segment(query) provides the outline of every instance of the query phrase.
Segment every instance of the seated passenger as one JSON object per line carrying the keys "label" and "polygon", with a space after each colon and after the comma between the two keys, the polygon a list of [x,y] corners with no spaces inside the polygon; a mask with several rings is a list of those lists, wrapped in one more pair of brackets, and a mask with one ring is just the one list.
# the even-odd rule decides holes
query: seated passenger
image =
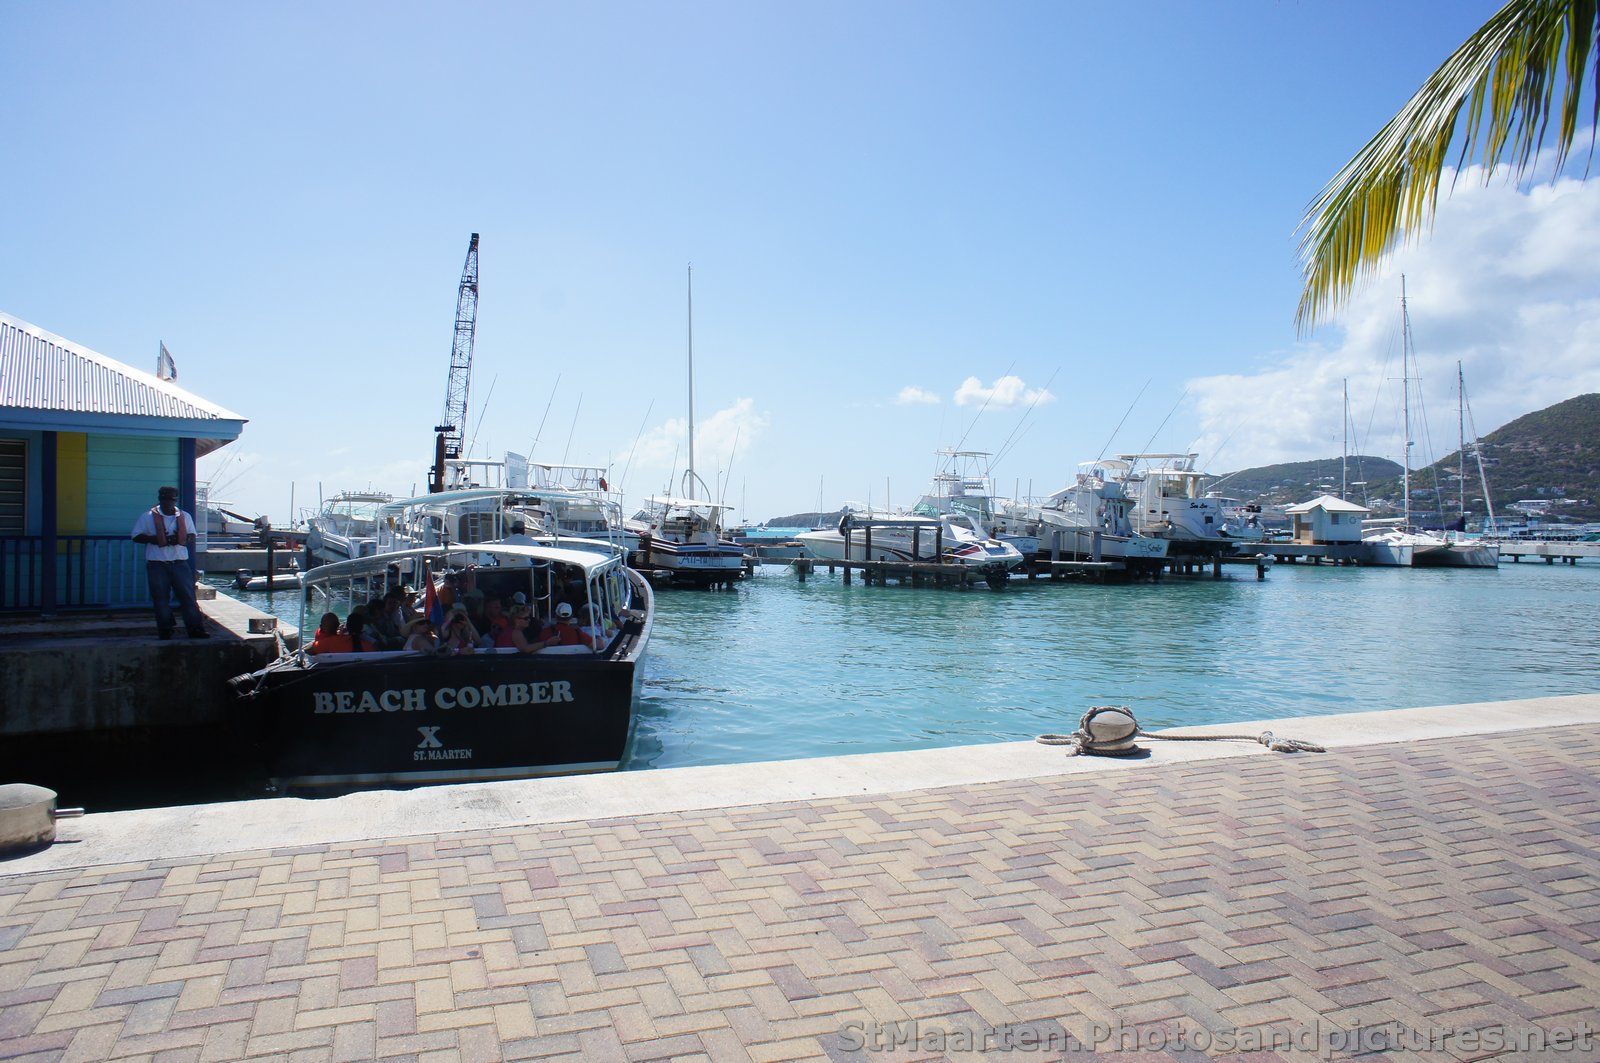
{"label": "seated passenger", "polygon": [[478,645],[479,637],[464,607],[457,606],[448,616],[442,638],[441,652],[457,655],[472,654]]}
{"label": "seated passenger", "polygon": [[541,640],[545,645],[566,646],[583,646],[594,648],[593,640],[582,632],[574,622],[573,607],[567,601],[556,605],[554,623],[541,632]]}
{"label": "seated passenger", "polygon": [[437,601],[447,614],[458,604],[458,585],[457,576],[453,573],[447,573],[436,586]]}
{"label": "seated passenger", "polygon": [[405,629],[415,614],[407,614],[404,604],[404,593],[400,587],[388,589],[382,600],[382,606],[379,624],[403,642],[405,635]]}
{"label": "seated passenger", "polygon": [[415,589],[407,585],[398,589],[399,602],[398,613],[407,625],[421,613],[418,603],[419,594]]}
{"label": "seated passenger", "polygon": [[514,605],[507,615],[508,626],[501,629],[496,636],[494,645],[501,648],[513,648],[522,653],[531,653],[550,645],[555,644],[554,639],[533,641],[528,638],[527,633],[533,620],[531,612],[525,605]]}
{"label": "seated passenger", "polygon": [[322,617],[312,643],[307,649],[308,653],[315,654],[337,652],[349,652],[350,648],[349,636],[340,632],[340,622],[337,614],[328,611]]}
{"label": "seated passenger", "polygon": [[418,617],[406,626],[407,637],[403,645],[403,650],[425,653],[434,653],[439,647],[439,642],[434,633],[432,623],[425,617]]}
{"label": "seated passenger", "polygon": [[482,632],[482,645],[486,647],[500,645],[498,638],[501,632],[510,630],[511,623],[499,598],[491,597],[485,600],[483,622],[480,628]]}
{"label": "seated passenger", "polygon": [[466,606],[476,625],[480,623],[486,596],[484,591],[478,587],[475,566],[469,566],[458,578],[458,601]]}
{"label": "seated passenger", "polygon": [[380,649],[380,645],[369,638],[370,624],[369,617],[364,606],[354,606],[346,619],[343,630],[351,639],[352,651],[372,651]]}
{"label": "seated passenger", "polygon": [[387,608],[387,598],[373,598],[367,604],[365,625],[361,633],[364,640],[377,649],[384,650],[395,650],[401,647],[403,640],[399,627],[393,623],[393,619]]}
{"label": "seated passenger", "polygon": [[[307,652],[313,654],[353,652],[375,648],[369,644],[352,638],[352,628],[349,622],[341,629],[336,613],[328,612],[323,615],[314,639]],[[365,623],[365,615],[360,609],[352,611],[350,619],[356,625],[354,629],[357,633]]]}
{"label": "seated passenger", "polygon": [[598,650],[609,643],[614,624],[604,617],[598,605],[591,603],[582,607],[583,622],[579,627],[580,632],[589,638],[591,645]]}

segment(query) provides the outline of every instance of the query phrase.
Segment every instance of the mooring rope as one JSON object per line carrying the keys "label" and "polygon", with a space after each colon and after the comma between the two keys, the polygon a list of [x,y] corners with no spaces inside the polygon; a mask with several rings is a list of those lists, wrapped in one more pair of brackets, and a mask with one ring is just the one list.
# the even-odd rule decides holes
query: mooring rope
{"label": "mooring rope", "polygon": [[1043,734],[1036,737],[1039,744],[1069,746],[1068,755],[1130,756],[1144,751],[1135,743],[1137,738],[1167,741],[1255,741],[1275,752],[1327,752],[1323,746],[1301,740],[1277,737],[1270,729],[1258,735],[1172,735],[1151,733],[1142,729],[1130,709],[1120,706],[1093,706],[1082,718],[1079,729],[1071,734]]}

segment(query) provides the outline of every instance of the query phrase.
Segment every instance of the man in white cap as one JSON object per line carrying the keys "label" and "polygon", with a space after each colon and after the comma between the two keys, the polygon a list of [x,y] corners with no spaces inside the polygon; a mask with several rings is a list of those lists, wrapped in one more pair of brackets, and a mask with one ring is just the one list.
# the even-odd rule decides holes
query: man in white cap
{"label": "man in white cap", "polygon": [[555,607],[554,622],[541,633],[541,639],[551,645],[562,646],[588,646],[592,649],[592,644],[574,622],[573,609],[570,603],[562,602]]}

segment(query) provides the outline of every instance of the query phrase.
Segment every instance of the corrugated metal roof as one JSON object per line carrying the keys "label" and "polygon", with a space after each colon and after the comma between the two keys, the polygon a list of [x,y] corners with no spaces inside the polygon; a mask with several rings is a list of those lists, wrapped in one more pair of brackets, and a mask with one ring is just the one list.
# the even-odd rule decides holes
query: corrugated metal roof
{"label": "corrugated metal roof", "polygon": [[1309,513],[1313,508],[1320,508],[1332,512],[1355,512],[1366,513],[1371,511],[1367,508],[1339,498],[1330,494],[1324,494],[1309,501],[1288,507],[1283,511],[1287,514]]}
{"label": "corrugated metal roof", "polygon": [[0,407],[61,412],[144,416],[190,420],[244,421],[243,417],[185,391],[174,384],[76,344],[5,313],[0,313]]}

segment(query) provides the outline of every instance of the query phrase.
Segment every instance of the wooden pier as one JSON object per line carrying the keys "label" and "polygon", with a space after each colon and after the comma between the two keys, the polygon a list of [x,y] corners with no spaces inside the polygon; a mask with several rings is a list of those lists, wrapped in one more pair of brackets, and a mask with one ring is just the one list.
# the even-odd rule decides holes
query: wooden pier
{"label": "wooden pier", "polygon": [[244,569],[255,575],[264,575],[270,571],[280,574],[298,570],[305,561],[304,551],[283,547],[223,547],[211,546],[197,551],[196,567],[210,575],[218,576],[225,575],[231,576]]}
{"label": "wooden pier", "polygon": [[1517,563],[1524,559],[1543,560],[1547,565],[1560,561],[1573,566],[1583,558],[1600,558],[1600,542],[1587,542],[1531,540],[1527,541],[1504,540],[1499,543],[1501,560]]}
{"label": "wooden pier", "polygon": [[[1254,554],[1267,553],[1277,562],[1293,564],[1367,564],[1370,560],[1368,545],[1361,543],[1316,545],[1272,542],[1242,546],[1240,554],[1229,558],[1229,562],[1252,562]],[[1571,542],[1536,540],[1502,540],[1498,542],[1500,561],[1517,563],[1525,559],[1542,560],[1549,565],[1559,562],[1574,564],[1585,558],[1600,558],[1600,542]]]}
{"label": "wooden pier", "polygon": [[802,582],[820,565],[832,573],[842,571],[842,581],[848,585],[858,576],[863,584],[884,586],[891,580],[914,586],[931,585],[965,590],[981,584],[996,588],[1003,587],[1006,580],[1005,574],[995,575],[971,565],[937,562],[909,562],[893,560],[865,561],[821,560],[801,558],[788,562]]}
{"label": "wooden pier", "polygon": [[1291,564],[1319,564],[1330,563],[1340,565],[1360,564],[1369,561],[1369,549],[1365,543],[1306,544],[1289,542],[1261,542],[1241,545],[1237,554],[1229,558],[1229,562],[1253,563],[1256,555],[1265,554],[1272,557],[1274,561]]}
{"label": "wooden pier", "polygon": [[[1083,559],[1052,559],[1046,556],[1035,555],[1013,572],[1032,581],[1042,576],[1053,581],[1074,579],[1097,582],[1134,578],[1134,572],[1122,561],[1089,560]],[[1159,578],[1159,572],[1155,572],[1154,577]]]}

